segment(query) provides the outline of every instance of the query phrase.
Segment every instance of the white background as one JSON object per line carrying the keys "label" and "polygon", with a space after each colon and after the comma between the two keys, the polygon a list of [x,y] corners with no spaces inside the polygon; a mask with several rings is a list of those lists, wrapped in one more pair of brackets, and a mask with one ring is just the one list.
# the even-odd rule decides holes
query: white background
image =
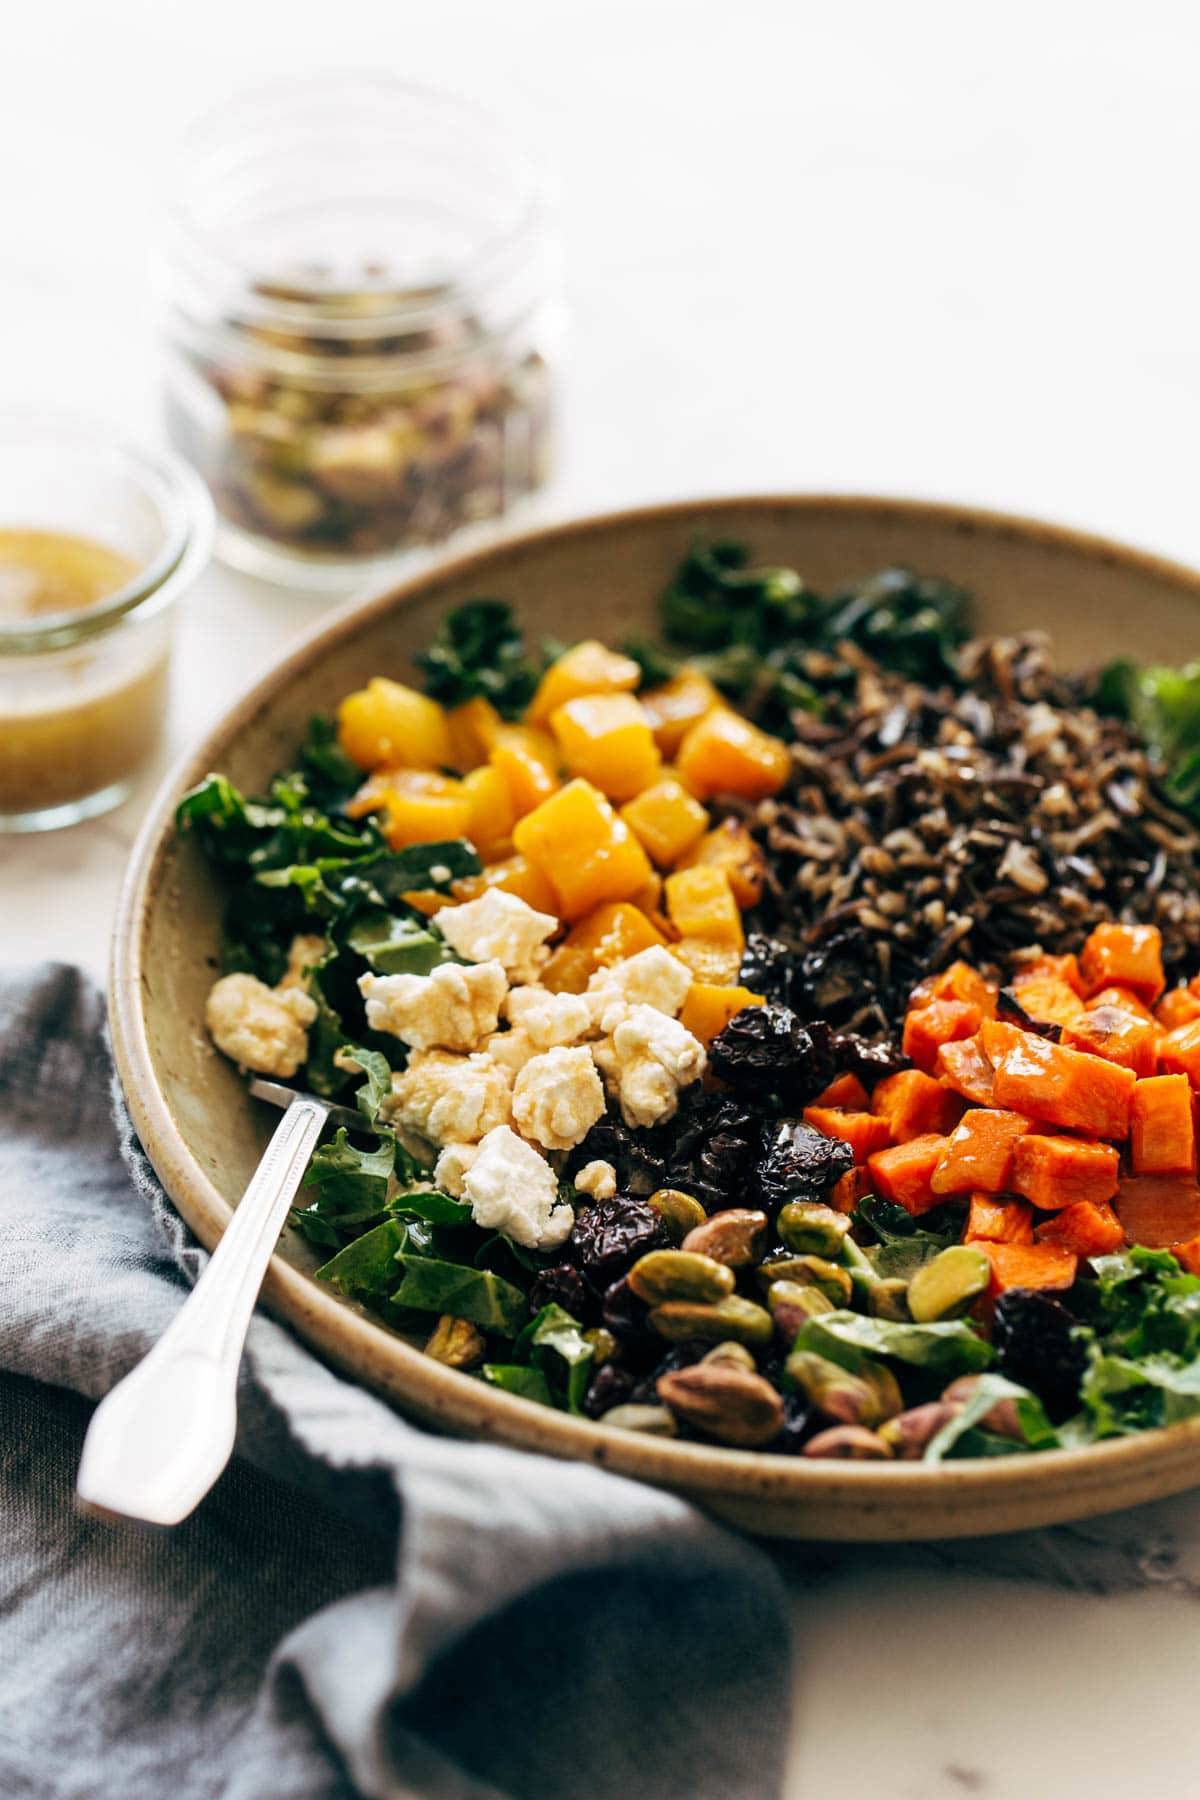
{"label": "white background", "polygon": [[[489,96],[539,149],[561,187],[572,318],[564,468],[547,510],[558,513],[685,493],[814,487],[968,498],[1094,527],[1200,561],[1196,474],[1199,109],[1197,46],[1186,5],[958,4],[678,0],[337,0],[188,0],[10,0],[0,12],[0,398],[90,411],[139,432],[155,430],[155,331],[146,264],[179,125],[235,87],[274,73],[376,68]],[[979,1791],[999,1800],[1185,1794],[1200,1746],[1191,1608],[1161,1593],[1102,1599],[927,1571],[893,1575],[882,1557],[815,1590],[795,1577],[802,1658],[792,1795],[930,1800]],[[0,958],[62,955],[101,966],[114,893],[146,791],[110,819],[41,842],[0,840]],[[318,608],[213,570],[187,609],[168,750],[180,748]]]}

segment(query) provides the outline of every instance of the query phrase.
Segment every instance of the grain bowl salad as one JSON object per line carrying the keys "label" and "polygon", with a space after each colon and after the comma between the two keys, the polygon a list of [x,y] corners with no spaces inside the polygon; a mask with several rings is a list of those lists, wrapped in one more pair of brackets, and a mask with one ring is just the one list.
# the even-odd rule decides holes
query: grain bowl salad
{"label": "grain bowl salad", "polygon": [[508,603],[481,599],[448,614],[410,685],[384,669],[312,726],[291,767],[253,799],[213,773],[183,799],[177,817],[227,879],[223,966],[206,1005],[212,1042],[239,1066],[356,1107],[362,1129],[341,1129],[315,1153],[292,1225],[323,1257],[317,1276],[466,1377],[627,1430],[800,1457],[924,1461],[1054,1450],[1166,1424],[1200,1413],[1200,1214],[1195,1121],[1200,1072],[1200,669],[1055,670],[1043,638],[972,639],[969,595],[948,582],[893,568],[824,596],[788,568],[756,568],[741,544],[697,544],[662,598],[661,644],[527,644]]}

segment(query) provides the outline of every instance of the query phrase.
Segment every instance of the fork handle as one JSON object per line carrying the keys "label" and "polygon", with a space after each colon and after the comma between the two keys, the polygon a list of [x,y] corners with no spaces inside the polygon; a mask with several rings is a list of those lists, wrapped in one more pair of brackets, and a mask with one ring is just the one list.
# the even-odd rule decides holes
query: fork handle
{"label": "fork handle", "polygon": [[77,1482],[77,1500],[85,1511],[168,1526],[183,1520],[209,1491],[231,1457],[235,1437],[237,1379],[246,1335],[265,1272],[325,1120],[325,1108],[298,1098],[283,1113],[257,1170],[199,1281],[166,1331],[144,1358],[100,1403],[87,1431]]}

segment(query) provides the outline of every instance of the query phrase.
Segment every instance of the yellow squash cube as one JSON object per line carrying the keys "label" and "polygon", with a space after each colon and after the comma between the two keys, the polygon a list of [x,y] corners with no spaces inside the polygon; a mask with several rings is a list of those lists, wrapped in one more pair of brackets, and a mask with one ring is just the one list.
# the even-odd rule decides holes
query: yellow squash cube
{"label": "yellow squash cube", "polygon": [[621,692],[636,690],[641,674],[638,664],[631,659],[612,650],[597,640],[583,640],[568,650],[549,667],[542,678],[527,711],[526,718],[531,723],[544,723],[560,706],[583,695]]}
{"label": "yellow squash cube", "polygon": [[513,834],[515,848],[547,877],[557,896],[560,916],[575,921],[604,901],[626,899],[645,885],[652,871],[643,848],[603,795],[587,781],[579,779],[570,782],[517,822]]}
{"label": "yellow squash cube", "polygon": [[671,867],[702,838],[709,821],[708,814],[695,798],[673,777],[667,776],[646,788],[621,808],[621,816],[635,833],[654,861],[661,867]]}
{"label": "yellow squash cube", "polygon": [[742,952],[737,946],[703,937],[688,937],[668,947],[690,970],[696,982],[717,987],[731,987],[739,982]]}
{"label": "yellow squash cube", "polygon": [[786,782],[791,764],[787,746],[726,707],[715,708],[690,729],[680,745],[676,764],[680,778],[702,800],[720,792],[756,799],[775,794]]}
{"label": "yellow squash cube", "polygon": [[537,911],[551,914],[557,910],[557,899],[547,879],[521,855],[514,854],[488,864],[479,875],[464,878],[452,884],[452,898],[455,903],[479,898],[492,887],[515,895]]}
{"label": "yellow squash cube", "polygon": [[628,800],[654,781],[662,761],[649,724],[637,700],[629,693],[581,696],[556,709],[549,719],[568,772],[589,781],[612,799]]}
{"label": "yellow squash cube", "polygon": [[511,835],[516,816],[508,786],[500,772],[489,764],[470,771],[462,780],[462,790],[468,801],[470,810],[466,833],[484,860],[489,861],[505,853],[511,845]]}
{"label": "yellow squash cube", "polygon": [[447,712],[447,722],[451,743],[453,766],[463,772],[471,771],[485,762],[492,747],[504,726],[504,721],[492,703],[482,696],[476,696]]}
{"label": "yellow squash cube", "polygon": [[748,1007],[762,1005],[765,998],[739,985],[721,986],[697,980],[693,982],[680,1013],[680,1023],[707,1047],[737,1013]]}
{"label": "yellow squash cube", "polygon": [[740,914],[725,869],[712,865],[702,865],[695,868],[677,871],[665,879],[666,912],[682,939],[699,938],[736,947],[739,953],[745,942]]}
{"label": "yellow squash cube", "polygon": [[664,944],[664,938],[642,911],[630,902],[602,904],[576,924],[552,954],[540,975],[542,985],[559,992],[584,992],[591,975],[599,968],[613,964],[652,946]]}
{"label": "yellow squash cube", "polygon": [[350,694],[341,703],[337,712],[339,745],[352,760],[365,770],[379,767],[442,768],[452,761],[451,737],[443,707],[416,690],[383,677],[376,677],[363,689]]}
{"label": "yellow squash cube", "polygon": [[531,811],[549,797],[559,786],[558,770],[559,758],[557,745],[549,733],[533,727],[505,725],[498,732],[489,754],[489,763],[501,776],[508,790],[514,813],[518,818]]}
{"label": "yellow squash cube", "polygon": [[714,829],[706,833],[678,859],[681,868],[709,865],[724,868],[738,906],[744,910],[757,904],[762,896],[766,871],[765,853],[742,821],[728,816]]}
{"label": "yellow squash cube", "polygon": [[388,778],[384,804],[386,808],[385,834],[392,847],[397,849],[414,844],[456,839],[467,835],[471,809],[470,801],[460,781],[431,772],[397,768]]}
{"label": "yellow squash cube", "polygon": [[660,750],[665,757],[673,757],[687,732],[715,707],[723,704],[719,692],[707,676],[685,665],[676,676],[661,686],[643,691],[638,697],[648,717]]}

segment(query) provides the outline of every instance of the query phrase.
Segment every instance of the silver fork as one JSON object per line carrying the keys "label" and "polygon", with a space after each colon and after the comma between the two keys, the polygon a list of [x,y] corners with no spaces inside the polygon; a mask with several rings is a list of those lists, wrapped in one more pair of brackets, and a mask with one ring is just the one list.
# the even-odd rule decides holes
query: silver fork
{"label": "silver fork", "polygon": [[229,1461],[235,1440],[237,1378],[247,1332],[267,1266],[322,1130],[330,1121],[366,1129],[362,1116],[286,1085],[255,1078],[249,1084],[253,1096],[285,1109],[261,1161],[199,1281],[168,1328],[139,1364],[107,1394],[95,1411],[85,1439],[77,1481],[77,1503],[83,1511],[101,1516],[171,1526],[186,1518],[210,1490]]}

